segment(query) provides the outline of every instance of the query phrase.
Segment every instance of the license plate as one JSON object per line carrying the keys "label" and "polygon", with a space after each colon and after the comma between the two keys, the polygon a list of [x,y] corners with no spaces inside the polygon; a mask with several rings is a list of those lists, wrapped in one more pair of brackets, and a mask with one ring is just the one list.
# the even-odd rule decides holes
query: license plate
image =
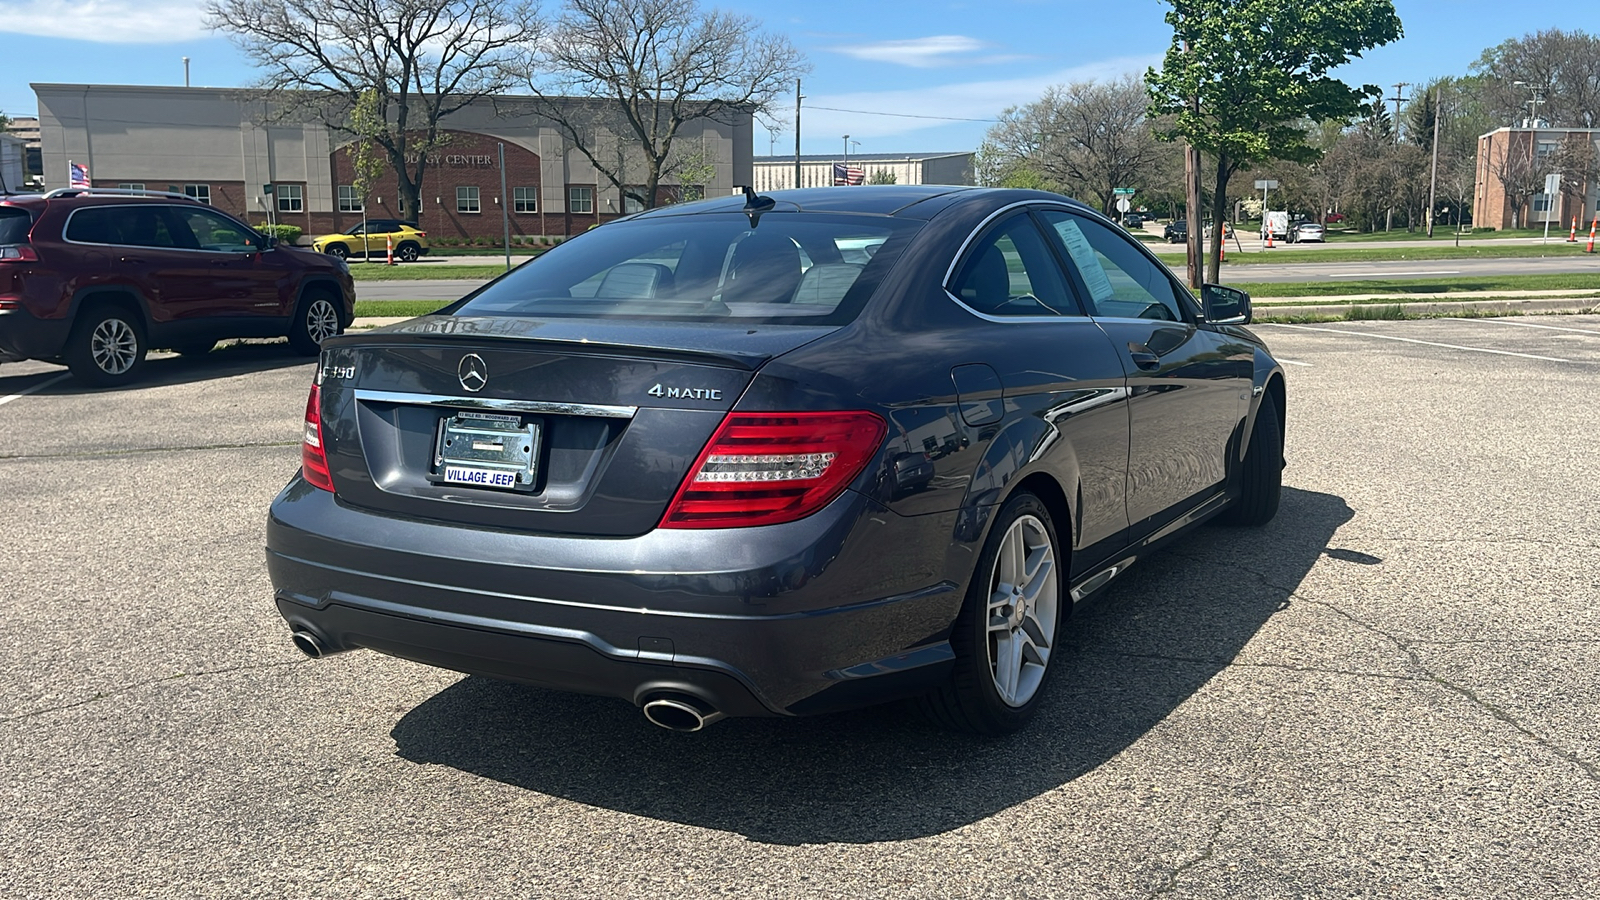
{"label": "license plate", "polygon": [[535,488],[539,452],[540,426],[538,421],[524,422],[517,416],[470,412],[463,412],[440,420],[438,430],[432,480],[450,484],[506,490],[531,491]]}

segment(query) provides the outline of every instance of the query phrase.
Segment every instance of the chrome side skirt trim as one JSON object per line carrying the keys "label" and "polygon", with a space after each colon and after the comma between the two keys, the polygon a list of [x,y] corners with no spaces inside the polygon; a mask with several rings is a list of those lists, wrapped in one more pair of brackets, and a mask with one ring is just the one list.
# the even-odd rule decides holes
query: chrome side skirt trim
{"label": "chrome side skirt trim", "polygon": [[358,401],[422,406],[581,416],[631,419],[638,411],[638,406],[605,405],[527,400],[513,400],[479,397],[466,397],[357,389],[353,392]]}

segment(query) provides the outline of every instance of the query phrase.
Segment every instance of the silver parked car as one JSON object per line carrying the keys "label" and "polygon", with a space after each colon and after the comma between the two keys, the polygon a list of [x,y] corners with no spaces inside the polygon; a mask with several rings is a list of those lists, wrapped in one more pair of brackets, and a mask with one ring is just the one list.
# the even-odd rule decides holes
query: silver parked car
{"label": "silver parked car", "polygon": [[1298,225],[1291,231],[1291,241],[1296,242],[1326,242],[1326,233],[1323,225],[1315,222],[1306,222]]}

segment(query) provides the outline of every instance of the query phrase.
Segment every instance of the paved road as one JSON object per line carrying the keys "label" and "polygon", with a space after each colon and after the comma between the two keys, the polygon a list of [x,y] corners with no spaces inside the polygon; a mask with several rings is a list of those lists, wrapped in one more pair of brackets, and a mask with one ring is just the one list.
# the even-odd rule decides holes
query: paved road
{"label": "paved road", "polygon": [[654,730],[628,705],[466,678],[362,651],[312,663],[293,651],[271,605],[261,552],[264,509],[293,470],[311,365],[269,344],[152,361],[149,384],[112,394],[78,390],[43,363],[0,365],[0,488],[6,549],[0,556],[0,735],[5,813],[0,819],[0,898],[998,897],[1149,898],[1592,898],[1600,872],[1600,604],[1595,603],[1600,497],[1591,474],[1599,424],[1600,316],[1533,320],[1386,322],[1262,328],[1287,363],[1290,392],[1287,486],[1280,518],[1264,529],[1205,528],[1140,565],[1072,620],[1053,692],[1031,730],[1006,740],[978,741],[934,732],[901,706],[804,721],[727,721],[695,736]]}
{"label": "paved road", "polygon": [[[1465,276],[1532,274],[1589,273],[1597,276],[1596,286],[1600,288],[1600,254],[1594,256],[1499,259],[1477,259],[1327,263],[1301,263],[1289,265],[1259,264],[1227,266],[1223,273],[1225,282],[1290,282],[1327,280],[1420,279]],[[395,282],[357,282],[357,297],[363,300],[455,300],[484,282],[471,280],[426,280]],[[1182,273],[1182,266],[1172,266],[1173,270]]]}

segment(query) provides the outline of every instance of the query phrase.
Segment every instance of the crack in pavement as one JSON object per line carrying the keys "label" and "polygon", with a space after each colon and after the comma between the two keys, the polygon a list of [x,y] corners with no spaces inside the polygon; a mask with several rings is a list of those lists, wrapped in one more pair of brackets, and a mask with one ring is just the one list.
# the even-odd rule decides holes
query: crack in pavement
{"label": "crack in pavement", "polygon": [[249,664],[191,672],[182,672],[132,683],[112,690],[99,692],[90,697],[69,703],[37,709],[6,718],[0,718],[0,724],[8,724],[48,714],[77,708],[129,693],[142,688],[192,677],[203,677],[252,670],[258,670],[303,665],[310,660],[292,660],[284,662]]}
{"label": "crack in pavement", "polygon": [[134,448],[78,453],[17,454],[0,454],[0,462],[63,459],[103,458],[150,454],[264,448],[283,448],[299,446],[300,441],[286,442],[257,442],[165,447]]}
{"label": "crack in pavement", "polygon": [[1254,668],[1284,670],[1296,672],[1375,678],[1400,681],[1420,681],[1429,680],[1416,676],[1399,675],[1377,672],[1338,669],[1326,667],[1262,662],[1240,662],[1218,657],[1195,657],[1136,653],[1112,650],[1093,650],[1078,648],[1078,655],[1150,660],[1201,665],[1212,665],[1221,668]]}
{"label": "crack in pavement", "polygon": [[[1421,658],[1415,647],[1429,642],[1404,638],[1366,621],[1332,602],[1300,595],[1295,589],[1276,584],[1263,572],[1235,564],[1234,568],[1256,577],[1264,585],[1286,592],[1290,596],[1323,607],[1361,628],[1381,637],[1403,652],[1422,678],[1447,691],[1456,695],[1574,766],[1591,780],[1600,782],[1600,766],[1560,746],[1523,723],[1507,710],[1479,696],[1475,691],[1432,670]],[[1198,558],[1175,553],[1182,558],[1198,562],[1206,562]]]}

